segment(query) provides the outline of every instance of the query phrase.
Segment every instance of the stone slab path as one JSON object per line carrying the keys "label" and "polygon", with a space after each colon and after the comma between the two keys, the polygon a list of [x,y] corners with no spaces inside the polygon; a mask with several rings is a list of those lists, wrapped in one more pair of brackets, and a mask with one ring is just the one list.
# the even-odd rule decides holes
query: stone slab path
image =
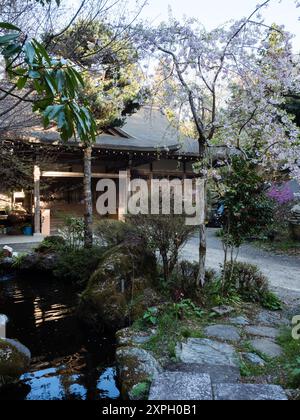
{"label": "stone slab path", "polygon": [[163,400],[187,401],[198,400],[204,401],[213,399],[212,390],[212,385],[210,375],[205,374],[178,372],[165,372],[157,376],[152,385],[150,392],[149,400],[162,400],[161,396],[163,396]]}
{"label": "stone slab path", "polygon": [[[240,371],[242,361],[258,367],[264,367],[268,358],[276,358],[282,355],[282,350],[276,341],[281,327],[289,323],[282,314],[264,310],[260,310],[249,318],[245,316],[222,318],[219,324],[209,325],[204,329],[204,333],[207,338],[190,338],[183,342],[178,344],[176,348],[176,355],[178,362],[167,366],[165,372],[159,374],[152,383],[149,400],[289,400],[282,387],[276,385],[254,384],[243,383]],[[245,343],[250,343],[254,352],[243,352],[241,349]]]}

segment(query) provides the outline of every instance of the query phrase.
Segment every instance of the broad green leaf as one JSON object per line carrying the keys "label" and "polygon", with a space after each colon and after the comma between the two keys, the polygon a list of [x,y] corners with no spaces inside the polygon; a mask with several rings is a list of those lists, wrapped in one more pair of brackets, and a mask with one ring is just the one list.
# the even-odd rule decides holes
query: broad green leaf
{"label": "broad green leaf", "polygon": [[65,114],[64,111],[62,111],[58,114],[57,119],[57,123],[58,129],[62,129],[66,122]]}
{"label": "broad green leaf", "polygon": [[19,36],[19,34],[9,34],[1,36],[0,37],[0,45],[4,45],[12,41],[16,40]]}
{"label": "broad green leaf", "polygon": [[52,77],[48,74],[46,74],[45,77],[46,82],[51,91],[53,96],[55,96],[57,93],[57,88],[56,83],[53,77]]}
{"label": "broad green leaf", "polygon": [[38,52],[42,58],[43,57],[50,66],[51,64],[51,60],[48,53],[47,52],[44,46],[37,41],[35,40],[33,40],[33,44],[35,48],[37,54]]}
{"label": "broad green leaf", "polygon": [[18,44],[10,44],[5,48],[3,49],[2,53],[4,57],[8,59],[15,56],[17,54],[18,54],[22,51],[22,47]]}
{"label": "broad green leaf", "polygon": [[0,22],[0,28],[2,29],[13,30],[17,30],[15,31],[21,32],[21,29],[14,25],[13,24],[4,22]]}
{"label": "broad green leaf", "polygon": [[30,70],[28,74],[29,77],[33,79],[40,79],[41,76],[39,72],[32,70]]}
{"label": "broad green leaf", "polygon": [[24,52],[28,61],[29,64],[33,64],[36,54],[35,50],[31,43],[29,42],[27,42],[24,47]]}
{"label": "broad green leaf", "polygon": [[60,69],[59,69],[56,74],[56,79],[59,92],[62,92],[65,86],[65,81],[64,72]]}
{"label": "broad green leaf", "polygon": [[25,77],[18,78],[20,79],[17,82],[17,88],[20,90],[24,88],[27,82],[28,78],[26,75]]}
{"label": "broad green leaf", "polygon": [[50,120],[54,120],[59,113],[64,109],[64,105],[51,105],[53,106],[48,106],[44,112],[44,116]]}

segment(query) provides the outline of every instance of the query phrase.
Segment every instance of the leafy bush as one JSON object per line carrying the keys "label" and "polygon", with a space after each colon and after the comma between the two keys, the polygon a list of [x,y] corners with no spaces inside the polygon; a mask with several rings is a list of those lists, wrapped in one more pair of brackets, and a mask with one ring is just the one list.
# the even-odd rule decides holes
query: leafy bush
{"label": "leafy bush", "polygon": [[85,248],[70,250],[71,249],[66,249],[58,254],[58,259],[56,267],[54,271],[54,276],[62,280],[74,282],[78,283],[80,285],[85,285],[88,281],[93,273],[98,267],[104,253],[104,249],[99,247],[94,247],[90,249],[85,249]]}
{"label": "leafy bush", "polygon": [[277,310],[281,309],[281,305],[280,301],[269,289],[268,279],[261,273],[257,266],[240,262],[234,263],[227,263],[225,269],[225,278],[223,284],[223,292],[225,296],[229,296],[234,293],[238,294],[244,301],[250,302],[259,303],[264,307],[268,309]]}
{"label": "leafy bush", "polygon": [[121,244],[125,242],[134,236],[134,229],[131,224],[113,220],[103,220],[98,223],[95,231],[98,241],[101,246],[113,247]]}
{"label": "leafy bush", "polygon": [[[197,227],[193,226],[187,226],[185,222],[185,215],[178,215],[174,214],[166,215],[145,215],[139,214],[128,216],[128,221],[134,226],[138,236],[143,239],[148,250],[159,254],[162,263],[163,271],[163,275],[165,282],[169,281],[172,274],[178,262],[179,252],[196,231]],[[196,286],[196,282],[194,283],[194,290]]]}
{"label": "leafy bush", "polygon": [[65,241],[67,247],[74,250],[79,249],[83,246],[84,242],[84,234],[85,228],[84,223],[84,219],[82,218],[66,217],[64,223],[65,223],[63,228],[59,230],[59,234]]}
{"label": "leafy bush", "polygon": [[[176,302],[180,301],[184,298],[195,298],[195,285],[197,281],[199,266],[198,262],[190,262],[184,260],[179,263],[174,269],[172,274],[167,282],[164,282],[162,278],[160,281],[160,289],[166,293],[169,297],[173,298]],[[206,270],[206,283],[211,282],[215,278],[216,274],[213,270]]]}
{"label": "leafy bush", "polygon": [[300,340],[296,340],[292,337],[292,333],[290,328],[285,328],[282,332],[278,340],[279,344],[280,344],[284,351],[284,355],[282,359],[282,362],[286,371],[288,375],[287,381],[289,386],[295,388],[300,388]]}
{"label": "leafy bush", "polygon": [[257,236],[273,222],[274,203],[265,193],[266,188],[263,177],[259,173],[255,164],[246,161],[240,157],[234,157],[229,171],[223,175],[223,183],[224,193],[222,199],[225,210],[223,220],[224,231],[223,238],[225,245],[229,248],[239,248],[245,240],[253,236]]}
{"label": "leafy bush", "polygon": [[45,238],[41,244],[35,249],[36,252],[41,253],[48,253],[60,251],[62,248],[66,246],[66,242],[64,238],[60,236],[50,236],[46,238]]}

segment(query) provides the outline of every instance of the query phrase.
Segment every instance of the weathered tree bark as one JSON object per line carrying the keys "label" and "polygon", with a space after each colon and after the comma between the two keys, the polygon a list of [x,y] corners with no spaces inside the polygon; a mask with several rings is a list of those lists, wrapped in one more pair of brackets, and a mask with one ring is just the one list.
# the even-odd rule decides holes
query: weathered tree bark
{"label": "weathered tree bark", "polygon": [[[203,203],[202,203],[204,211],[200,221],[199,232],[199,270],[197,280],[197,287],[204,287],[206,280],[206,265],[207,243],[206,218],[207,210],[207,179],[205,178],[202,191],[200,196]],[[206,148],[205,144],[201,138],[199,141],[199,156],[202,161],[206,155]]]}
{"label": "weathered tree bark", "polygon": [[84,201],[85,209],[84,220],[85,224],[84,239],[84,246],[87,248],[91,248],[93,245],[93,213],[92,190],[92,146],[88,146],[84,148]]}

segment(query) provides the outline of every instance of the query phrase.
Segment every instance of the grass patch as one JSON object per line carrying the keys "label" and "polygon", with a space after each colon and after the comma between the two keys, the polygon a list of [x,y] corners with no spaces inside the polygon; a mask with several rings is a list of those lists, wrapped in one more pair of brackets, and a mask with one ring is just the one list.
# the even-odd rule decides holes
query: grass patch
{"label": "grass patch", "polygon": [[284,351],[284,356],[279,360],[285,372],[286,376],[285,380],[286,380],[288,386],[295,388],[300,388],[300,340],[296,340],[292,337],[292,333],[290,328],[283,329],[281,334],[277,341],[279,345],[280,344]]}
{"label": "grass patch", "polygon": [[254,244],[258,247],[268,251],[278,252],[286,254],[299,255],[300,255],[300,243],[299,241],[295,241],[290,238],[286,237],[281,237],[283,238],[279,241],[270,241],[266,239],[254,242]]}

